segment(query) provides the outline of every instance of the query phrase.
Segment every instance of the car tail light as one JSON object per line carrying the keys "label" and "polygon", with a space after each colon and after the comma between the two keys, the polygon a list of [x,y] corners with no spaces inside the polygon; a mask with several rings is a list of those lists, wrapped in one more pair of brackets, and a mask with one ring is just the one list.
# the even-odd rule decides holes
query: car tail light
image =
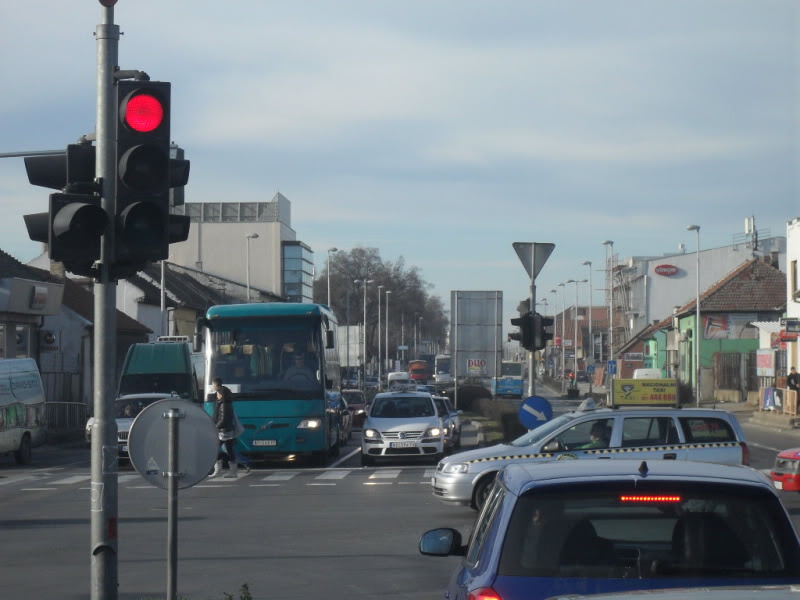
{"label": "car tail light", "polygon": [[750,454],[749,447],[745,441],[741,442],[740,441],[742,453],[742,465],[749,466],[750,460]]}
{"label": "car tail light", "polygon": [[469,593],[468,600],[502,600],[502,597],[495,591],[491,588],[480,588],[480,589],[473,591]]}
{"label": "car tail light", "polygon": [[668,494],[637,494],[629,495],[625,494],[620,496],[620,502],[646,503],[656,503],[660,504],[667,503],[679,503],[683,500],[680,495]]}

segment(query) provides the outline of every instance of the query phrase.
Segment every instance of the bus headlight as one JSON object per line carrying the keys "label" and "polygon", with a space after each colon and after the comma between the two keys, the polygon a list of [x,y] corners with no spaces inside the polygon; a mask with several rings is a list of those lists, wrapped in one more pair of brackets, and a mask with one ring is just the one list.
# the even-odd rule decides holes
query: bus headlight
{"label": "bus headlight", "polygon": [[299,423],[297,427],[299,429],[316,429],[322,427],[322,419],[318,418],[306,418]]}

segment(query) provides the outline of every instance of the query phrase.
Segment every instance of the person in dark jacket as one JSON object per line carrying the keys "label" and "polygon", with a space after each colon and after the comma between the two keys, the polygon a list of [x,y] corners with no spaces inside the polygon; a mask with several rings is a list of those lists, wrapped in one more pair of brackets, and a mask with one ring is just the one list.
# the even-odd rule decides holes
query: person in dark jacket
{"label": "person in dark jacket", "polygon": [[224,476],[226,478],[237,478],[237,465],[234,452],[235,437],[234,411],[231,390],[222,384],[222,379],[218,377],[212,381],[216,396],[212,418],[219,433],[219,439],[223,442],[224,451],[220,450],[213,472],[209,477],[218,477],[225,468],[229,470]]}

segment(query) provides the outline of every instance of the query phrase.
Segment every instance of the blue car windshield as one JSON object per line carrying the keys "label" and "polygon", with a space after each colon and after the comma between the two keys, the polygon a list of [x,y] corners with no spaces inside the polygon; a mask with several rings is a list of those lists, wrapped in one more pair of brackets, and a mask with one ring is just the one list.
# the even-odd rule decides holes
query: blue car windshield
{"label": "blue car windshield", "polygon": [[576,418],[574,415],[561,415],[545,423],[534,429],[529,431],[518,438],[510,442],[510,446],[521,447],[526,447],[540,441],[567,423]]}

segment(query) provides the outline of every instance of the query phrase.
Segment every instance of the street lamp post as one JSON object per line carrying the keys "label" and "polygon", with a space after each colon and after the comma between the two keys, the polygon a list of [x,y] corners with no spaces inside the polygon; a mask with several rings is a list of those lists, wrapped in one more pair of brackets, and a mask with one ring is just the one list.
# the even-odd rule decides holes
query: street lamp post
{"label": "street lamp post", "polygon": [[593,302],[592,267],[591,269],[592,262],[587,260],[582,263],[584,265],[589,267],[589,335],[591,355],[591,364],[594,364],[594,350],[593,327]]}
{"label": "street lamp post", "polygon": [[566,298],[566,283],[562,282],[557,285],[563,288],[562,291],[562,343],[561,366],[561,379],[562,383],[561,387],[563,393],[565,389],[565,341],[566,336],[565,335],[566,331],[565,326]]}
{"label": "street lamp post", "polygon": [[331,288],[330,283],[331,277],[331,273],[330,269],[331,265],[330,263],[331,259],[331,253],[339,251],[337,247],[332,247],[327,250],[327,304],[330,308],[331,302]]}
{"label": "street lamp post", "polygon": [[381,296],[384,285],[378,285],[378,311],[377,330],[378,334],[377,355],[378,371],[377,375],[378,379],[378,390],[380,388],[382,373],[381,346]]}
{"label": "street lamp post", "polygon": [[389,295],[393,292],[390,290],[386,290],[386,303],[385,318],[386,322],[385,329],[385,358],[387,373],[392,369],[389,362]]}
{"label": "street lamp post", "polygon": [[[560,339],[558,336],[558,327],[557,314],[558,308],[557,301],[558,297],[557,295],[558,291],[555,289],[551,289],[550,291],[554,296],[553,303],[553,307],[554,341],[553,348],[557,347],[556,346],[556,341]],[[553,360],[553,368],[551,374],[551,376],[555,374],[555,360]],[[559,350],[563,352],[563,348],[559,345]]]}
{"label": "street lamp post", "polygon": [[367,366],[367,337],[366,333],[367,317],[367,290],[368,284],[373,283],[374,279],[365,279],[363,280],[355,280],[354,283],[359,283],[363,284],[363,328],[362,337],[363,341],[362,358],[362,370],[363,374],[362,384],[362,390],[365,385],[366,372]]}
{"label": "street lamp post", "polygon": [[686,227],[688,231],[695,231],[697,240],[696,255],[696,319],[694,332],[695,364],[695,385],[694,389],[696,404],[698,407],[700,403],[700,375],[701,371],[700,364],[700,350],[702,335],[702,326],[700,310],[700,225],[690,225]]}
{"label": "street lamp post", "polygon": [[577,356],[578,326],[578,284],[586,282],[588,280],[577,280],[569,279],[567,283],[575,283],[575,299],[574,316],[573,323],[574,321],[573,341],[573,382],[575,387],[577,388],[578,357]]}
{"label": "street lamp post", "polygon": [[609,360],[613,360],[614,356],[614,345],[613,341],[614,321],[614,293],[613,270],[609,262],[609,249],[610,247],[612,261],[613,259],[613,246],[614,242],[611,240],[605,240],[603,244],[606,250],[606,278],[607,288],[609,292],[609,322],[608,326],[609,330]]}
{"label": "street lamp post", "polygon": [[250,239],[257,239],[260,235],[257,233],[252,233],[245,236],[246,242],[246,281],[247,303],[250,303],[251,299],[250,288]]}

